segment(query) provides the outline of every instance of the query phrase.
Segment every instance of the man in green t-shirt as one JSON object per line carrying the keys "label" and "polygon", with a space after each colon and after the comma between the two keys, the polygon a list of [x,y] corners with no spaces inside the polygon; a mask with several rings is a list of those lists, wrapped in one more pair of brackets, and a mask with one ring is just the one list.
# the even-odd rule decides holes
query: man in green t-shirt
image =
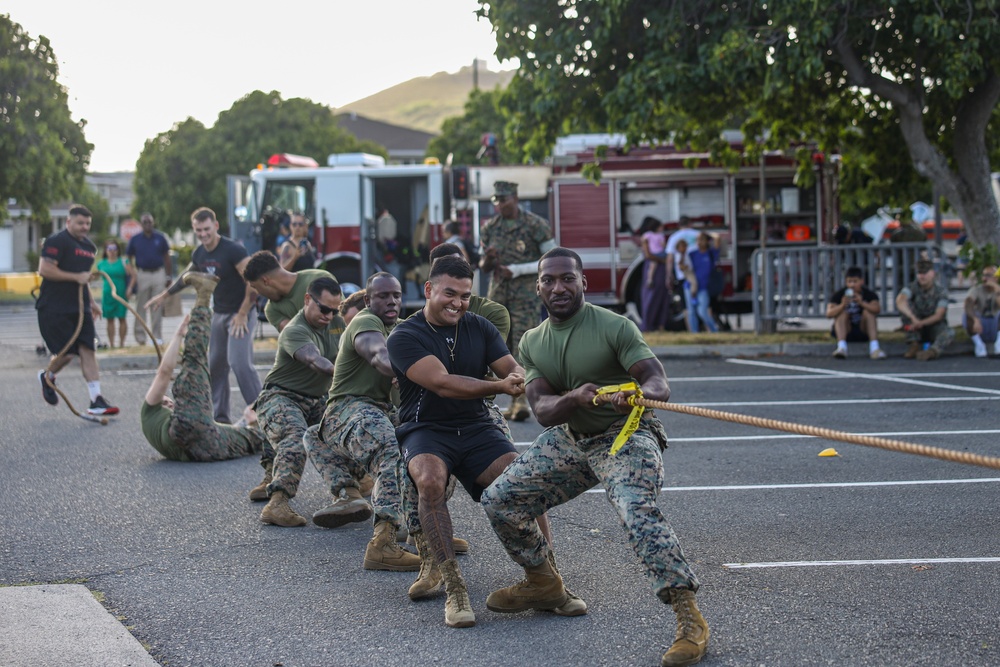
{"label": "man in green t-shirt", "polygon": [[537,420],[548,428],[484,491],[481,501],[493,527],[512,559],[525,569],[526,579],[519,584],[495,591],[487,599],[487,608],[501,613],[534,609],[539,600],[551,596],[553,563],[550,546],[532,519],[553,507],[578,496],[600,483],[604,488],[659,599],[672,606],[678,620],[675,640],[660,662],[664,667],[695,664],[706,653],[710,631],[696,604],[697,579],[655,500],[664,482],[662,450],[666,445],[666,433],[654,413],[646,411],[618,454],[610,453],[617,436],[631,420],[628,399],[635,390],[620,390],[612,394],[610,403],[596,403],[599,388],[636,382],[646,398],[666,402],[671,394],[664,370],[631,320],[585,302],[586,280],[579,255],[562,247],[546,252],[539,262],[537,288],[550,319],[524,334],[520,346],[528,398]]}
{"label": "man in green t-shirt", "polygon": [[[372,497],[375,516],[373,536],[367,546],[363,562],[365,570],[416,571],[421,566],[419,557],[401,548],[395,539],[402,520],[401,507],[400,452],[395,433],[395,409],[391,397],[394,374],[389,361],[385,340],[397,321],[402,304],[402,291],[399,281],[390,273],[380,272],[370,277],[365,288],[365,306],[346,328],[336,362],[334,379],[320,427],[309,431],[304,443],[314,461],[342,452],[362,465],[375,480]],[[371,514],[359,515],[355,509],[363,500],[354,479],[342,472],[325,478],[338,501],[324,511],[331,527],[365,519]]]}
{"label": "man in green t-shirt", "polygon": [[[308,521],[291,508],[288,501],[295,496],[304,470],[306,455],[302,439],[307,428],[321,420],[327,392],[331,384],[343,326],[338,310],[341,295],[339,284],[331,277],[320,277],[309,283],[302,310],[288,321],[280,333],[274,365],[266,377],[263,389],[255,405],[261,426],[274,452],[273,479],[267,486],[269,500],[259,516],[262,522],[288,527],[305,525]],[[320,462],[314,459],[317,469],[324,473]],[[322,520],[314,517],[314,522],[322,526]],[[366,507],[367,517],[371,510]]]}
{"label": "man in green t-shirt", "polygon": [[[244,280],[260,294],[268,299],[264,312],[268,322],[280,332],[303,307],[308,286],[316,279],[324,277],[337,281],[332,274],[322,269],[307,269],[294,273],[282,268],[274,254],[262,250],[251,255],[243,274]],[[267,487],[273,479],[274,450],[266,444],[261,457],[261,466],[265,469],[264,477],[259,485],[250,490],[249,496],[252,501],[268,501]],[[371,490],[371,478],[365,480],[360,466],[352,461],[346,461],[347,470],[362,482],[362,489]],[[338,315],[330,326],[335,329],[339,326],[341,333],[346,324]]]}
{"label": "man in green t-shirt", "polygon": [[[264,434],[256,427],[256,417],[250,406],[243,412],[247,425],[232,425],[215,423],[207,361],[212,315],[209,305],[219,279],[206,274],[188,273],[183,281],[197,289],[195,306],[176,331],[164,354],[156,374],[145,396],[140,415],[142,431],[148,442],[167,459],[178,461],[214,461],[231,459],[259,453],[265,441]],[[179,358],[182,366],[175,382],[172,377]],[[166,393],[172,382],[174,399],[167,397]],[[183,354],[179,351],[182,340],[184,344]]]}

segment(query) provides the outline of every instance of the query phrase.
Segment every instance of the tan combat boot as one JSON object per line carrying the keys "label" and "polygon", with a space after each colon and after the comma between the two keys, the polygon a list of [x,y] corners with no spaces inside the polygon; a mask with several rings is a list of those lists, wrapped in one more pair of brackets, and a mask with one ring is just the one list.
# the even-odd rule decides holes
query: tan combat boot
{"label": "tan combat boot", "polygon": [[935,359],[940,358],[940,351],[936,348],[932,346],[925,350],[920,351],[916,356],[916,360],[927,361]]}
{"label": "tan combat boot", "polygon": [[510,407],[502,413],[506,420],[518,422],[524,421],[531,415],[526,398],[523,394],[513,398]]}
{"label": "tan combat boot", "polygon": [[186,273],[182,278],[184,284],[195,287],[196,291],[195,306],[209,306],[210,304],[212,295],[220,280],[218,276],[192,271]]}
{"label": "tan combat boot", "polygon": [[[564,586],[568,599],[563,605],[554,608],[549,611],[561,616],[575,616],[586,615],[588,608],[586,602],[565,587],[565,581]],[[558,570],[555,559],[554,552],[550,548],[548,559],[553,569],[558,573]]]}
{"label": "tan combat boot", "polygon": [[697,605],[695,595],[692,591],[684,589],[667,589],[661,599],[667,597],[677,617],[677,628],[673,644],[661,659],[661,667],[681,667],[694,664],[700,661],[706,652],[710,635],[710,630]]}
{"label": "tan combat boot", "polygon": [[421,530],[410,535],[417,548],[420,560],[420,567],[418,576],[407,592],[411,600],[417,600],[429,597],[438,592],[444,583],[443,577],[432,552]]}
{"label": "tan combat boot", "polygon": [[269,502],[263,509],[260,516],[260,520],[265,523],[286,527],[294,527],[303,526],[307,523],[306,519],[294,511],[289,504],[289,498],[284,491],[275,491],[271,496]]}
{"label": "tan combat boot", "polygon": [[373,478],[369,474],[365,474],[365,475],[359,482],[360,492],[363,497],[370,497],[375,483]]}
{"label": "tan combat boot", "polygon": [[914,359],[921,350],[921,345],[917,342],[911,342],[906,350],[902,356],[907,359]]}
{"label": "tan combat boot", "polygon": [[363,568],[369,570],[404,571],[417,571],[422,566],[420,557],[405,550],[399,546],[395,539],[396,528],[389,521],[381,521],[375,524],[373,536],[369,542],[364,557]]}
{"label": "tan combat boot", "polygon": [[[453,551],[457,554],[466,554],[469,550],[469,542],[463,538],[453,537]],[[415,546],[415,539],[411,536],[407,536],[405,540],[407,544]]]}
{"label": "tan combat boot", "polygon": [[451,559],[442,563],[438,566],[444,581],[447,596],[445,608],[445,621],[448,626],[458,628],[473,627],[476,621],[468,595],[467,588],[461,573],[457,560]]}
{"label": "tan combat boot", "polygon": [[362,498],[359,488],[352,486],[347,486],[342,489],[333,504],[316,512],[312,517],[313,524],[327,528],[335,528],[348,523],[366,521],[372,516],[372,507]]}
{"label": "tan combat boot", "polygon": [[489,595],[486,602],[488,609],[502,613],[512,613],[531,609],[542,610],[552,610],[565,604],[569,600],[560,576],[547,558],[539,565],[525,568],[526,579],[517,584],[495,591]]}
{"label": "tan combat boot", "polygon": [[273,480],[273,466],[270,461],[264,468],[264,476],[262,482],[254,488],[250,490],[249,495],[250,500],[255,502],[268,501],[267,491],[267,487]]}

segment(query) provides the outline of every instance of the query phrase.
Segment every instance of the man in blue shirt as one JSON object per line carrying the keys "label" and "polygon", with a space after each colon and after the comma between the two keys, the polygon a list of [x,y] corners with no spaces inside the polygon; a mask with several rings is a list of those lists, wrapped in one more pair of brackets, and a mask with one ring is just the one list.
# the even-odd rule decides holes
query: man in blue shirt
{"label": "man in blue shirt", "polygon": [[[158,345],[162,343],[162,310],[155,308],[148,311],[145,304],[169,284],[172,271],[169,242],[164,234],[155,229],[155,220],[151,213],[145,211],[140,218],[143,231],[129,240],[125,254],[137,271],[137,279],[133,284],[132,290],[136,297],[136,308],[140,317],[148,323]],[[135,341],[140,345],[146,344],[146,333],[143,327],[135,326]]]}

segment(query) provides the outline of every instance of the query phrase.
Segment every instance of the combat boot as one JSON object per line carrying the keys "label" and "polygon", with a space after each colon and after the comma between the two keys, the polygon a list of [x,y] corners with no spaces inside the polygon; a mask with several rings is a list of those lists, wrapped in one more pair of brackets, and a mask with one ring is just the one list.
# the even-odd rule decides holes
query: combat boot
{"label": "combat boot", "polygon": [[363,568],[369,570],[404,571],[417,571],[422,566],[420,557],[405,550],[396,543],[395,536],[396,528],[389,521],[380,521],[375,524],[373,536],[369,542],[364,557]]}
{"label": "combat boot", "polygon": [[[469,550],[469,542],[463,538],[453,537],[452,541],[453,543],[453,551],[457,554],[466,554]],[[415,541],[412,535],[406,537],[406,543],[415,546]]]}
{"label": "combat boot", "polygon": [[365,475],[359,482],[360,493],[364,497],[370,497],[375,483],[373,478],[369,474],[365,474]]}
{"label": "combat boot", "polygon": [[449,627],[462,628],[474,626],[476,621],[468,595],[467,588],[461,573],[457,560],[449,559],[438,566],[444,581],[447,597],[445,607],[445,622]]}
{"label": "combat boot", "polygon": [[[586,602],[565,587],[565,581],[564,586],[568,599],[563,605],[554,608],[549,611],[561,616],[575,616],[586,615],[588,608]],[[548,559],[553,569],[558,573],[558,568],[555,560],[554,551],[549,550]]]}
{"label": "combat boot", "polygon": [[444,583],[443,577],[431,550],[422,531],[418,531],[411,535],[416,546],[420,560],[420,567],[418,576],[407,592],[411,600],[417,600],[429,597],[438,592]]}
{"label": "combat boot", "polygon": [[318,511],[312,516],[313,523],[319,526],[327,528],[335,528],[348,523],[366,521],[372,516],[372,507],[362,498],[359,488],[352,486],[347,486],[340,490],[339,495],[332,505]]}
{"label": "combat boot", "polygon": [[525,421],[531,414],[524,394],[513,398],[508,409],[501,413],[506,420],[518,422]]}
{"label": "combat boot", "polygon": [[266,501],[268,500],[267,489],[268,485],[273,481],[273,464],[269,461],[264,467],[264,476],[262,482],[254,488],[250,490],[249,495],[250,500],[255,502]]}
{"label": "combat boot", "polygon": [[552,610],[565,604],[569,600],[560,576],[547,557],[540,565],[524,568],[526,576],[524,580],[515,585],[492,592],[488,597],[486,603],[489,610],[502,613],[513,613],[531,609],[542,610]]}
{"label": "combat boot", "polygon": [[907,359],[914,359],[921,350],[921,345],[917,342],[911,342],[906,350],[902,356]]}
{"label": "combat boot", "polygon": [[916,356],[916,360],[926,361],[936,359],[940,357],[940,351],[936,348],[932,346],[925,350],[920,351]]}
{"label": "combat boot", "polygon": [[700,661],[706,652],[710,636],[710,630],[697,605],[695,595],[692,591],[684,589],[667,589],[659,594],[660,599],[671,604],[677,618],[677,628],[674,641],[670,648],[661,658],[661,667],[681,667],[694,664]]}
{"label": "combat boot", "polygon": [[196,291],[196,298],[195,305],[209,307],[213,293],[220,280],[218,276],[193,271],[189,271],[183,275],[182,280],[184,284],[195,287]]}
{"label": "combat boot", "polygon": [[272,494],[268,503],[263,509],[260,516],[262,522],[284,527],[294,527],[303,526],[307,523],[306,519],[297,513],[290,507],[288,495],[283,491],[278,490]]}

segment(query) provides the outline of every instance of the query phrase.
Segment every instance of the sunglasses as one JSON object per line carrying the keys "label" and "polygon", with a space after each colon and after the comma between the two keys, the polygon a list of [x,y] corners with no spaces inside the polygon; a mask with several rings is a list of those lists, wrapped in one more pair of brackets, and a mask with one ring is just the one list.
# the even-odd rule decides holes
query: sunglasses
{"label": "sunglasses", "polygon": [[326,306],[315,301],[315,304],[323,315],[329,315],[335,313],[339,310],[339,307],[332,307]]}
{"label": "sunglasses", "polygon": [[292,221],[291,226],[295,227],[306,226],[307,223],[303,222],[293,222]]}

